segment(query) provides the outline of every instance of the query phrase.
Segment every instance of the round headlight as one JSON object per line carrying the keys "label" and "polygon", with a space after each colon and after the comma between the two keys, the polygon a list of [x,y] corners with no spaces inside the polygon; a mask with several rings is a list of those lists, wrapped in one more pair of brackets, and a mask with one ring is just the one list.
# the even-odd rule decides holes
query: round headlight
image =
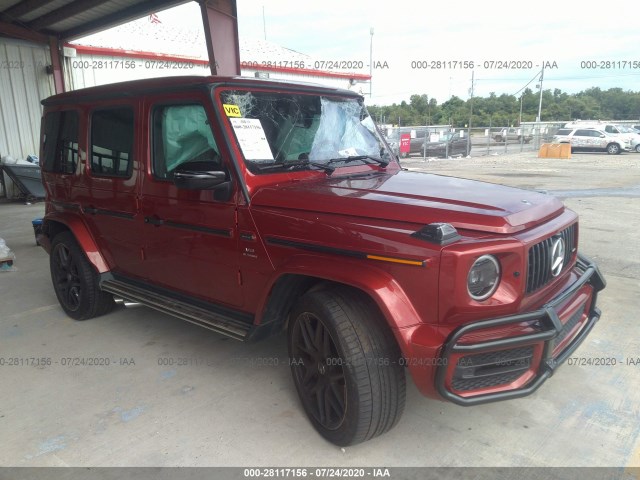
{"label": "round headlight", "polygon": [[467,285],[469,294],[475,301],[481,301],[490,297],[495,291],[499,283],[500,277],[500,266],[498,260],[493,255],[483,255],[476,260],[470,269],[467,280]]}

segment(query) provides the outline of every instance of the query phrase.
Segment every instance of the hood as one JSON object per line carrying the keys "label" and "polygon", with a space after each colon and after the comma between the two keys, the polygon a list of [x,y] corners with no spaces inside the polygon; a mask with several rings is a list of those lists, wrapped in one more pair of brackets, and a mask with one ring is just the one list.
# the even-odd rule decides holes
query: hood
{"label": "hood", "polygon": [[371,174],[301,181],[264,187],[258,190],[251,199],[252,206],[288,209],[407,222],[424,225],[435,222],[447,222],[457,228],[496,233],[513,233],[530,228],[561,214],[564,209],[563,203],[555,197],[540,193],[495,184],[445,176],[414,172],[401,171],[391,174]]}

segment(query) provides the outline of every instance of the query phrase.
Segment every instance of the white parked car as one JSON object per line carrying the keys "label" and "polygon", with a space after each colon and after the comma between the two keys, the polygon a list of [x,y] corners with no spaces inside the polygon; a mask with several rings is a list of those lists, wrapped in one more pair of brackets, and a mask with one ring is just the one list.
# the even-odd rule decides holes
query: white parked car
{"label": "white parked car", "polygon": [[630,144],[618,135],[613,135],[603,131],[591,128],[562,128],[557,131],[552,140],[553,143],[571,143],[571,152],[578,151],[605,151],[609,154],[617,154],[631,149]]}
{"label": "white parked car", "polygon": [[565,124],[564,128],[590,128],[603,131],[604,133],[622,137],[629,147],[629,150],[635,150],[636,152],[640,152],[640,136],[638,136],[637,132],[629,131],[628,127],[607,122],[597,121],[587,121],[581,120],[579,121],[572,122]]}

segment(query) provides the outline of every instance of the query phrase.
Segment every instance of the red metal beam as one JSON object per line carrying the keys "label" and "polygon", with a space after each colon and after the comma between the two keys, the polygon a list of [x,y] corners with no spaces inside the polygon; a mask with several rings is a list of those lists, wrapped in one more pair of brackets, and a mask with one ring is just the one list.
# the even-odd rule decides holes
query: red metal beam
{"label": "red metal beam", "polygon": [[200,4],[210,66],[212,75],[222,75],[229,76],[240,75],[240,62],[236,0],[201,0]]}
{"label": "red metal beam", "polygon": [[22,27],[11,23],[0,21],[0,30],[3,34],[13,38],[16,38],[36,42],[36,43],[47,44],[49,40],[47,36],[40,33],[27,28]]}
{"label": "red metal beam", "polygon": [[64,76],[62,69],[62,57],[61,52],[59,46],[59,42],[57,38],[52,35],[49,39],[49,46],[53,72],[54,84],[56,94],[65,92]]}

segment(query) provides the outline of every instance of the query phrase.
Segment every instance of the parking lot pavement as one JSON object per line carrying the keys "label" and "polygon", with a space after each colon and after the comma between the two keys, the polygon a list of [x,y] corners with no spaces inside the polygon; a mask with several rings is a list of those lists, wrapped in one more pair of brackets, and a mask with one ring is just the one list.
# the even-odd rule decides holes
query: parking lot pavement
{"label": "parking lot pavement", "polygon": [[17,271],[0,273],[0,452],[1,466],[438,466],[640,466],[640,337],[639,333],[640,242],[640,155],[574,155],[571,160],[536,159],[532,153],[494,158],[403,162],[404,167],[558,193],[581,217],[580,250],[598,261],[609,284],[598,299],[604,316],[572,358],[535,395],[521,399],[467,408],[423,398],[410,382],[405,414],[394,430],[371,441],[341,450],[318,437],[301,410],[286,364],[284,337],[276,337],[257,344],[240,343],[146,308],[119,309],[106,316],[83,322],[72,321],[60,310],[50,283],[47,253],[35,246],[30,221],[43,213],[43,204],[0,203],[0,235],[15,252]]}

